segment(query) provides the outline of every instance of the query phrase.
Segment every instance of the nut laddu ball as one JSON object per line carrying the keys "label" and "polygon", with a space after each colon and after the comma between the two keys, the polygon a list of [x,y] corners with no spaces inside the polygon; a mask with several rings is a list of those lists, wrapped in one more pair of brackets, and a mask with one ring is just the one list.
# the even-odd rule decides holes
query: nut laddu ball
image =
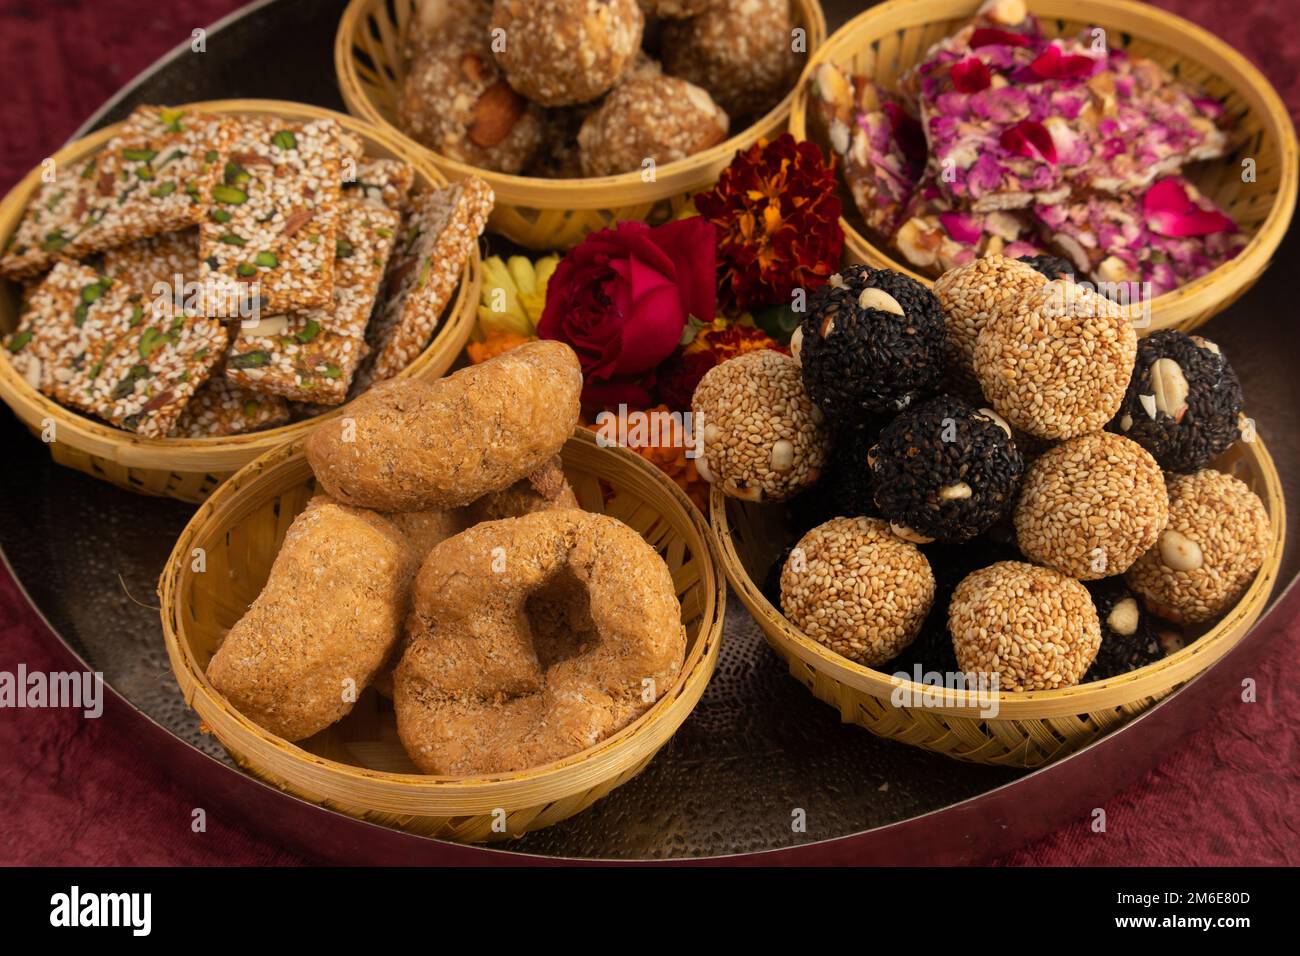
{"label": "nut laddu ball", "polygon": [[947,342],[943,314],[936,296],[915,280],[896,272],[856,264],[836,274],[810,298],[809,311],[791,341],[791,350],[800,363],[809,396],[835,424],[850,424],[874,413],[903,411],[917,399],[933,392],[945,370]]}
{"label": "nut laddu ball", "polygon": [[1169,501],[1162,472],[1150,454],[1129,439],[1101,431],[1065,442],[1045,452],[1029,466],[1013,516],[1019,547],[1028,559],[1081,580],[1094,580],[1123,573],[1154,544],[1168,517]]}
{"label": "nut laddu ball", "polygon": [[448,157],[483,168],[511,174],[519,173],[534,160],[543,142],[544,130],[541,110],[510,87],[495,64],[484,35],[451,37],[446,43],[422,49],[411,63],[398,103],[398,121],[403,131],[425,146]]}
{"label": "nut laddu ball", "polygon": [[896,538],[882,520],[869,518],[836,518],[807,532],[797,543],[785,563],[781,577],[781,606],[792,623],[812,639],[854,662],[873,668],[890,660],[914,640],[933,602],[935,579],[926,558],[917,548]]}
{"label": "nut laddu ball", "polygon": [[1086,584],[1097,611],[1101,628],[1101,644],[1097,656],[1081,682],[1105,680],[1128,672],[1162,659],[1165,653],[1158,635],[1152,625],[1151,617],[1138,598],[1124,583],[1122,578],[1112,577]]}
{"label": "nut laddu ball", "polygon": [[1008,560],[972,573],[957,586],[949,607],[948,623],[958,663],[963,671],[997,675],[1001,691],[1045,690],[1077,685],[1094,661],[1101,642],[1100,623],[1090,595],[1082,584],[1051,569]]}
{"label": "nut laddu ball", "polygon": [[797,365],[790,356],[766,348],[736,356],[709,370],[697,386],[692,399],[692,411],[703,430],[703,450],[695,461],[697,470],[705,480],[718,485],[726,495],[749,501],[785,501],[816,482],[829,455],[829,438],[824,419],[805,394]]}
{"label": "nut laddu ball", "polygon": [[1065,280],[1051,281],[1031,297],[1022,310],[991,315],[975,341],[974,366],[980,387],[994,409],[1016,428],[1038,438],[1063,440],[1101,430],[1117,413],[1131,378],[1137,351],[1136,332],[1117,306],[1084,286]]}
{"label": "nut laddu ball", "polygon": [[1261,499],[1239,479],[1208,468],[1190,475],[1169,475],[1169,517],[1155,544],[1127,571],[1126,582],[1144,601],[1151,613],[1177,624],[1200,624],[1216,619],[1238,602],[1261,568],[1269,546],[1272,525]]}
{"label": "nut laddu ball", "polygon": [[794,51],[792,0],[717,0],[706,10],[693,18],[665,23],[661,45],[666,70],[706,89],[733,118],[745,118],[766,113],[782,99],[794,83],[805,58]]}
{"label": "nut laddu ball", "polygon": [[1025,466],[1005,424],[960,398],[940,396],[900,415],[882,431],[879,441],[868,453],[877,507],[899,536],[919,544],[934,541],[957,543],[973,539],[1011,511]]}
{"label": "nut laddu ball", "polygon": [[728,116],[711,98],[705,90],[684,80],[661,74],[643,73],[619,84],[583,123],[578,134],[579,155],[583,173],[588,176],[603,176],[641,170],[648,159],[658,166],[680,160],[718,144],[726,138],[729,126]]}
{"label": "nut laddu ball", "polygon": [[505,42],[494,47],[498,64],[503,68],[511,87],[535,103],[548,107],[565,106],[594,101],[618,84],[640,49],[645,18],[636,0],[495,0],[490,26],[492,31],[503,30]]}
{"label": "nut laddu ball", "polygon": [[1205,339],[1171,330],[1157,332],[1140,340],[1133,375],[1120,409],[1109,427],[1145,447],[1165,470],[1180,473],[1197,472],[1241,437],[1244,399],[1239,379],[1217,345]]}

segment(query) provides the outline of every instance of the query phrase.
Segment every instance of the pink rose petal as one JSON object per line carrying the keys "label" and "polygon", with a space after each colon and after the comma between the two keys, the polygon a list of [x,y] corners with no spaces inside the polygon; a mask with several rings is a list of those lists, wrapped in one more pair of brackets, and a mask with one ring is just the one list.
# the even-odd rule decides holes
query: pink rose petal
{"label": "pink rose petal", "polygon": [[1000,145],[1009,152],[1031,159],[1038,159],[1054,165],[1057,161],[1057,154],[1055,144],[1049,132],[1041,123],[1031,120],[1023,120],[1005,129],[1000,136]]}
{"label": "pink rose petal", "polygon": [[1202,236],[1225,232],[1234,232],[1237,227],[1231,219],[1219,210],[1200,206],[1194,202],[1181,182],[1175,178],[1167,178],[1154,184],[1142,198],[1143,211],[1148,227],[1154,232],[1167,237],[1181,237]]}

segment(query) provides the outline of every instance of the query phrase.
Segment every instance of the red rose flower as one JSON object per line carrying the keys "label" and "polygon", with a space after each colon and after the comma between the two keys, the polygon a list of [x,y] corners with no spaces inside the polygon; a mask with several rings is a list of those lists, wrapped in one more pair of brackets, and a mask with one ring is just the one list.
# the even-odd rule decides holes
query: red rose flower
{"label": "red rose flower", "polygon": [[652,228],[640,222],[620,222],[613,228],[591,233],[563,258],[549,282],[544,311],[537,328],[539,338],[561,340],[576,351],[584,374],[583,400],[589,404],[645,407],[651,396],[643,377],[672,354],[680,342],[688,317],[712,322],[716,307],[714,227],[704,219],[693,217]]}

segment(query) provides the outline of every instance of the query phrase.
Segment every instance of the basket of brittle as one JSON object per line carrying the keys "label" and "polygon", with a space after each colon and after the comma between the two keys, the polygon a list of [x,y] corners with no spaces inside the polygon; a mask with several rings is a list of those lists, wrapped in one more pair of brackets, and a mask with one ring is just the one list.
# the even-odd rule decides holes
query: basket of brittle
{"label": "basket of brittle", "polygon": [[1140,303],[1147,330],[1192,329],[1229,305],[1258,279],[1286,232],[1297,196],[1297,145],[1292,123],[1275,89],[1245,58],[1205,30],[1155,7],[1129,0],[894,0],[865,11],[835,34],[810,62],[791,116],[792,133],[812,139],[837,158],[845,199],[846,250],[850,260],[906,273],[927,282],[982,255],[1062,259],[1076,278],[1108,291],[1109,298]]}
{"label": "basket of brittle", "polygon": [[351,117],[297,103],[230,99],[175,107],[142,106],[124,121],[70,144],[19,183],[0,207],[0,334],[0,396],[48,446],[55,461],[136,492],[198,502],[241,466],[341,410],[368,386],[395,376],[439,377],[451,366],[471,331],[479,291],[479,239],[493,205],[491,189],[479,179],[450,186],[432,166],[406,153],[400,140]]}

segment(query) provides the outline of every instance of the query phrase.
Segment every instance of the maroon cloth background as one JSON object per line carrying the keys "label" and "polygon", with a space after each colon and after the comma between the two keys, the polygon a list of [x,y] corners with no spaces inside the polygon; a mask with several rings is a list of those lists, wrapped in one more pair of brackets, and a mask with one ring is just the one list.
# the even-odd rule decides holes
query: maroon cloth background
{"label": "maroon cloth background", "polygon": [[[1106,804],[1107,833],[1095,834],[1084,819],[999,861],[1014,865],[1203,865],[1300,864],[1300,826],[1294,818],[1300,795],[1300,734],[1291,715],[1300,711],[1300,620],[1250,675],[1258,684],[1259,702],[1223,706],[1199,734],[1170,749],[1167,759],[1135,785]],[[207,833],[191,833],[191,812],[203,798],[142,755],[113,719],[86,720],[70,711],[0,711],[0,865],[305,864],[271,839],[209,816]],[[0,0],[0,193],[57,148],[101,103],[159,56],[190,37],[190,32],[241,6],[237,0],[39,0]],[[1300,3],[1231,4],[1216,0],[1163,0],[1160,4],[1201,24],[1251,57],[1276,86],[1296,116],[1300,111],[1300,37],[1293,31]],[[0,671],[67,669],[69,665],[55,639],[27,605],[7,572],[0,568]]]}

